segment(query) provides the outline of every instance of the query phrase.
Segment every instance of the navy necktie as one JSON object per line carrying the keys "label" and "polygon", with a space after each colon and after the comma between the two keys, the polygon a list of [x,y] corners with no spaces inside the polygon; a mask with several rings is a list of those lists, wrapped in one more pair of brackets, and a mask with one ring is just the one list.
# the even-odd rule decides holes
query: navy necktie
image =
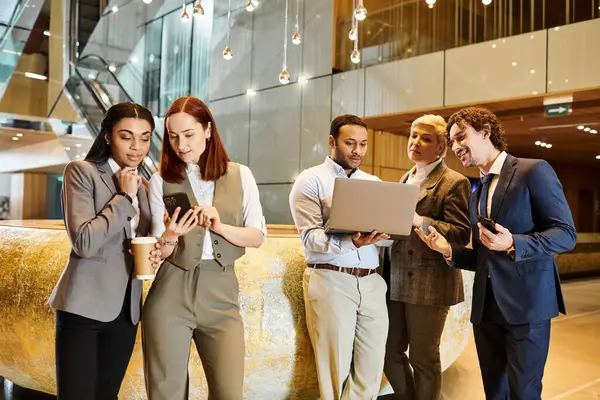
{"label": "navy necktie", "polygon": [[487,209],[487,205],[489,188],[490,183],[493,178],[494,174],[488,174],[481,177],[482,187],[481,187],[479,207],[479,214],[484,217],[488,217]]}

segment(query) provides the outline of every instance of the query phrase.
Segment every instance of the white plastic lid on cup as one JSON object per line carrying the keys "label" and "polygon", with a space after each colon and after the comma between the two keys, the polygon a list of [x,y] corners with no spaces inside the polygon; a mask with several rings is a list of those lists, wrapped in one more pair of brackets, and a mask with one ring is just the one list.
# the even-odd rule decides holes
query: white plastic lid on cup
{"label": "white plastic lid on cup", "polygon": [[157,238],[153,237],[135,237],[137,238],[133,238],[131,242],[133,244],[150,244],[155,243],[157,242]]}

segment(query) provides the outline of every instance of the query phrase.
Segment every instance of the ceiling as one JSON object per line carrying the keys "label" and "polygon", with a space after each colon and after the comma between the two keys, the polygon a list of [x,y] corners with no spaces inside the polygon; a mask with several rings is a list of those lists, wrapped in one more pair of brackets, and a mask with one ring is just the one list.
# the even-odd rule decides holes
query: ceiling
{"label": "ceiling", "polygon": [[[83,137],[75,135],[63,134],[58,134],[51,132],[46,132],[2,127],[0,130],[0,151],[8,151],[31,145],[53,140],[59,140],[63,146],[70,147],[77,153],[87,151],[92,143],[92,139],[87,137]],[[78,143],[80,146],[76,147]]]}
{"label": "ceiling", "polygon": [[[36,144],[51,140],[54,140],[58,137],[52,133],[27,130],[10,128],[0,128],[0,151],[7,151],[30,145]],[[17,138],[17,140],[13,140],[13,136]]]}
{"label": "ceiling", "polygon": [[[573,96],[572,110],[568,115],[560,116],[546,117],[543,102],[544,96],[534,96],[526,98],[477,104],[495,113],[499,118],[506,131],[509,150],[515,156],[541,158],[551,161],[561,161],[579,164],[587,164],[600,166],[600,160],[596,159],[600,152],[600,134],[591,134],[577,128],[581,125],[600,131],[600,88],[568,94]],[[365,118],[369,128],[404,135],[408,135],[412,121],[425,113],[441,114],[447,120],[453,112],[457,111],[463,107],[448,107],[438,109],[422,110],[415,112],[394,114]],[[536,140],[552,144],[552,148],[545,148],[535,145]]]}

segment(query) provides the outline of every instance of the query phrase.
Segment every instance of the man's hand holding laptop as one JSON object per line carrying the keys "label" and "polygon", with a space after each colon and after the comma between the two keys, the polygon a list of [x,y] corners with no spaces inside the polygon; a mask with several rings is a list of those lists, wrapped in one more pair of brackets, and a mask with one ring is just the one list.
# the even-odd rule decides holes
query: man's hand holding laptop
{"label": "man's hand holding laptop", "polygon": [[387,240],[391,237],[384,233],[379,233],[376,231],[374,231],[369,234],[357,232],[352,235],[352,240],[355,246],[355,247],[359,248],[363,246],[371,245],[383,240]]}

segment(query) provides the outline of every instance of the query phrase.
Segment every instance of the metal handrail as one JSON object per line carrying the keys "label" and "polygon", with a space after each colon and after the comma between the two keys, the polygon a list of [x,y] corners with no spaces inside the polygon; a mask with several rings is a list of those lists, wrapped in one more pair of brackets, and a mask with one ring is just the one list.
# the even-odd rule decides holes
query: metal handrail
{"label": "metal handrail", "polygon": [[[112,77],[118,86],[122,91],[126,97],[129,101],[133,102],[133,99],[121,84],[119,80],[115,74],[110,70],[109,65],[101,56],[94,54],[87,54],[79,59],[77,64],[79,64],[83,61],[87,59],[96,59],[100,61],[102,65],[106,70]],[[75,65],[75,69],[76,67],[79,65]],[[86,66],[81,66],[84,67]]]}
{"label": "metal handrail", "polygon": [[7,29],[0,40],[0,50],[2,50],[5,43],[9,34],[11,33],[13,29],[16,24],[16,22],[20,17],[29,3],[29,0],[25,0],[24,4],[19,9],[19,6],[22,2],[22,0],[19,0],[13,12],[9,21]]}

